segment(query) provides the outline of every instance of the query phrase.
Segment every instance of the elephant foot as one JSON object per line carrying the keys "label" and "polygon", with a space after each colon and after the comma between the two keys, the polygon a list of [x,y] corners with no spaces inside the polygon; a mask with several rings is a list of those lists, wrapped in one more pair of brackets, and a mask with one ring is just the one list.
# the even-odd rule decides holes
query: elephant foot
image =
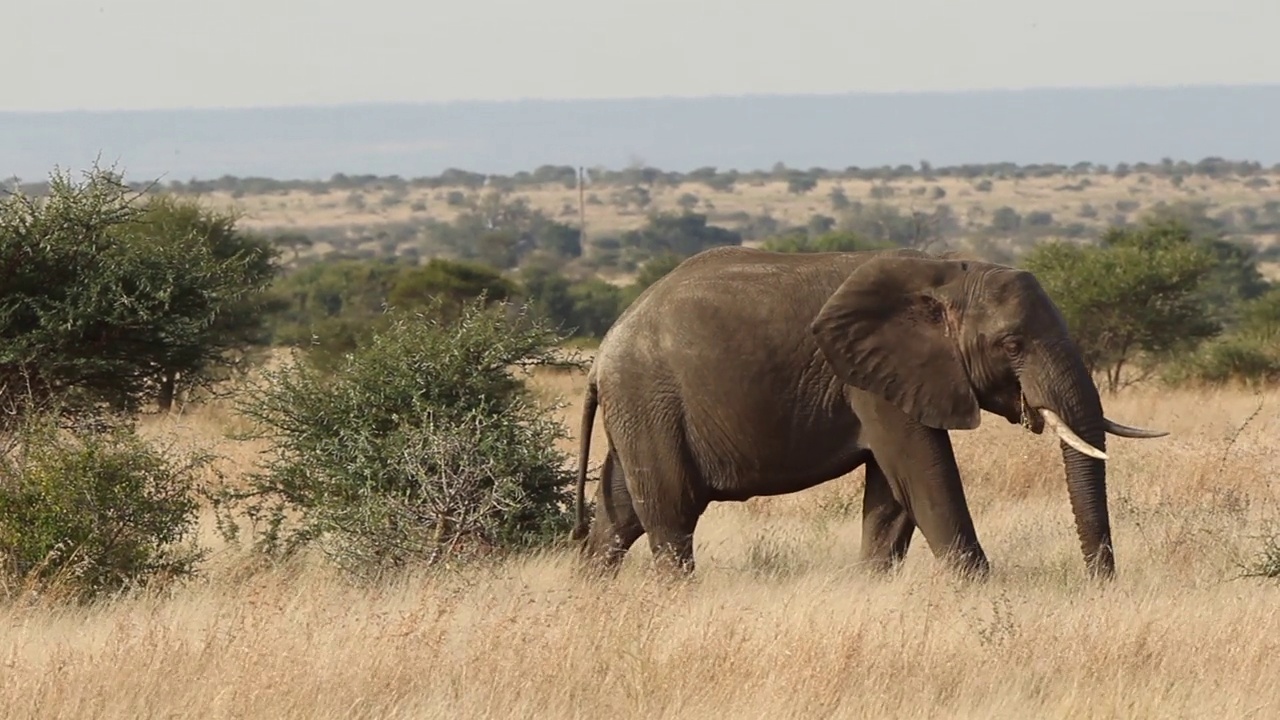
{"label": "elephant foot", "polygon": [[575,575],[585,579],[609,579],[617,576],[627,552],[641,533],[631,530],[625,534],[597,532],[593,531],[578,544],[577,562],[575,564]]}
{"label": "elephant foot", "polygon": [[686,578],[694,573],[695,566],[692,533],[661,528],[650,533],[650,545],[655,565],[662,574],[677,578]]}
{"label": "elephant foot", "polygon": [[620,563],[608,563],[598,559],[579,558],[572,568],[572,577],[583,582],[592,582],[607,581],[616,578],[620,570]]}
{"label": "elephant foot", "polygon": [[864,556],[859,564],[874,576],[889,576],[894,574],[900,570],[902,563],[904,559],[899,557],[869,556]]}
{"label": "elephant foot", "polygon": [[990,563],[984,553],[979,549],[975,551],[956,552],[948,556],[947,561],[952,570],[965,581],[984,582],[990,578]]}

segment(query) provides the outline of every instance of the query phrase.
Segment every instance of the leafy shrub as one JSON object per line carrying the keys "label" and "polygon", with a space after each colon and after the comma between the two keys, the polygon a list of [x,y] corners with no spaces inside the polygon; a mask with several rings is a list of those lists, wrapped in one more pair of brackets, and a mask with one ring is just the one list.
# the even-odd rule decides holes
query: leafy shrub
{"label": "leafy shrub", "polygon": [[224,509],[243,502],[258,531],[257,548],[269,554],[288,553],[312,544],[344,568],[358,573],[537,546],[567,532],[569,526],[568,471],[554,444],[565,430],[536,405],[522,378],[513,375],[513,366],[578,364],[557,356],[553,331],[522,313],[478,299],[465,303],[456,321],[447,322],[437,312],[414,316],[399,310],[329,374],[298,360],[265,374],[266,388],[241,402],[245,414],[259,423],[258,436],[272,438],[275,446],[264,472],[250,476],[248,491],[224,495]]}
{"label": "leafy shrub", "polygon": [[815,253],[820,252],[845,252],[886,249],[894,247],[892,243],[866,238],[857,233],[848,231],[832,231],[818,235],[791,233],[768,238],[761,245],[762,249],[779,252]]}
{"label": "leafy shrub", "polygon": [[274,273],[274,251],[266,241],[239,235],[231,218],[201,211],[195,204],[153,198],[142,205],[117,174],[94,168],[80,185],[63,175],[53,175],[46,198],[14,194],[0,200],[0,267],[6,270],[0,289],[0,400],[8,411],[20,410],[19,401],[45,405],[54,401],[71,415],[101,404],[128,411],[172,391],[176,378],[189,385],[216,379],[216,369],[236,365],[227,353],[259,342],[258,299]]}
{"label": "leafy shrub", "polygon": [[48,413],[24,417],[11,438],[12,444],[0,461],[0,592],[11,596],[28,589],[82,600],[133,587],[156,586],[193,575],[204,552],[195,546],[194,534],[197,508],[194,492],[197,472],[210,458],[197,453],[178,461],[157,451],[133,433],[131,425],[111,419],[104,426],[68,434]]}
{"label": "leafy shrub", "polygon": [[1232,382],[1253,383],[1273,383],[1280,380],[1280,356],[1275,349],[1253,337],[1244,335],[1233,335],[1205,344],[1195,352],[1179,359],[1165,374],[1165,379],[1172,384],[1188,382],[1218,385]]}

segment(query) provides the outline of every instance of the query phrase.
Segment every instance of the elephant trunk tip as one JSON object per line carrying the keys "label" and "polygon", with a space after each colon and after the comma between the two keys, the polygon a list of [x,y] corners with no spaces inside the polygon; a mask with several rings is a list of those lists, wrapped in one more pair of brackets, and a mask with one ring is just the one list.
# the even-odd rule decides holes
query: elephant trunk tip
{"label": "elephant trunk tip", "polygon": [[1089,576],[1093,579],[1101,581],[1113,581],[1116,574],[1115,559],[1111,544],[1108,540],[1101,544],[1088,560],[1087,566]]}

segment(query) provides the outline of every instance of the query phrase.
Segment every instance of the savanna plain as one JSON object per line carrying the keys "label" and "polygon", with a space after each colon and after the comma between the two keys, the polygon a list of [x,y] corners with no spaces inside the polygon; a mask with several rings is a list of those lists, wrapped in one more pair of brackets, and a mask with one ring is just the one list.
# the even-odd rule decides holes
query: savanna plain
{"label": "savanna plain", "polygon": [[[858,567],[862,471],[799,494],[712,506],[696,533],[697,572],[686,582],[656,576],[643,537],[615,579],[591,582],[575,575],[570,552],[553,551],[518,560],[356,584],[310,558],[263,569],[243,549],[221,542],[207,513],[202,540],[214,548],[201,578],[176,589],[78,607],[32,600],[0,607],[0,705],[6,718],[395,718],[520,717],[945,718],[1280,717],[1280,585],[1246,571],[1261,561],[1280,515],[1275,437],[1280,430],[1280,391],[1137,389],[1103,397],[1110,418],[1171,431],[1158,440],[1109,439],[1109,496],[1119,573],[1110,584],[1086,580],[1065,489],[1058,442],[987,415],[980,430],[952,434],[978,532],[994,566],[988,582],[965,582],[946,571],[917,533],[905,564],[888,577]],[[210,447],[224,456],[224,472],[250,471],[260,448],[224,436],[244,421],[222,406],[208,405],[149,420],[145,432],[157,441]],[[563,396],[564,449],[572,462],[583,374],[540,372],[533,380],[548,401]],[[604,457],[603,432],[593,434],[592,467]]]}

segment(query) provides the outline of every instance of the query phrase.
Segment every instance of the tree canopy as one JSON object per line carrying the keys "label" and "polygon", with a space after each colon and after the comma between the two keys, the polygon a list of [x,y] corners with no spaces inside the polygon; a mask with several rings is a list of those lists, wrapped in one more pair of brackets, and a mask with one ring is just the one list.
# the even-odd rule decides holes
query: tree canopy
{"label": "tree canopy", "polygon": [[18,192],[0,200],[0,399],[11,407],[63,397],[71,410],[104,404],[119,409],[132,409],[159,396],[176,375],[192,386],[213,382],[216,369],[236,366],[235,352],[261,340],[260,300],[274,275],[275,251],[269,242],[236,231],[234,218],[198,208],[194,202],[155,198],[146,201],[128,189],[117,174],[94,167],[82,184],[61,173],[53,175],[47,196],[39,200]]}
{"label": "tree canopy", "polygon": [[1194,236],[1185,224],[1155,218],[1137,226],[1110,228],[1096,245],[1082,245],[1059,241],[1041,244],[1027,255],[1024,266],[1035,274],[1060,309],[1091,370],[1105,372],[1110,389],[1121,385],[1121,371],[1139,355],[1165,359],[1175,351],[1188,351],[1222,331],[1222,325],[1206,314],[1205,293],[1216,262],[1207,242]]}

